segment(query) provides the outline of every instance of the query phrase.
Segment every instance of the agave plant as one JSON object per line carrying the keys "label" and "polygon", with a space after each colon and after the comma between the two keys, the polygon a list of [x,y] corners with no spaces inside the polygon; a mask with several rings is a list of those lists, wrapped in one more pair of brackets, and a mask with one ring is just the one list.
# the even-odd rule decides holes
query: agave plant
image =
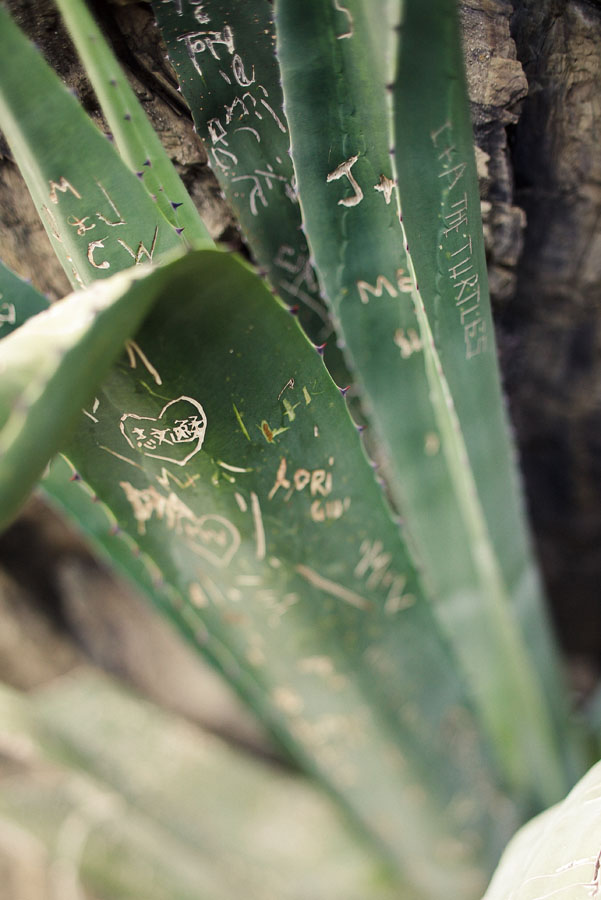
{"label": "agave plant", "polygon": [[[215,246],[82,0],[57,0],[115,138],[108,142],[4,12],[0,10],[0,123],[75,292],[49,309],[34,289],[3,270],[0,281],[10,309],[0,345],[0,492],[4,525],[56,453],[42,488],[228,679],[292,757],[338,799],[393,870],[405,897],[476,897],[516,823],[564,794],[584,765],[581,750],[571,729],[525,523],[523,502],[503,408],[488,295],[471,129],[455,3],[381,0],[237,0],[154,0],[155,11],[184,94],[221,184],[245,232],[254,266]],[[378,477],[347,407],[345,378],[352,377],[382,473]]]}

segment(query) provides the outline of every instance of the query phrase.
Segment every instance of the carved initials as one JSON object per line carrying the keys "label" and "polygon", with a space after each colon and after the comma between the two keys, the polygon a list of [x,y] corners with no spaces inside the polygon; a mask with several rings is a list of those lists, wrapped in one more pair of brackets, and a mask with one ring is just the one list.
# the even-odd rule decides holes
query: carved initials
{"label": "carved initials", "polygon": [[337,11],[342,13],[346,15],[348,19],[349,25],[349,30],[342,34],[337,36],[338,40],[352,37],[354,33],[354,23],[353,18],[351,13],[348,9],[341,5],[340,0],[333,0],[334,7]]}
{"label": "carved initials", "polygon": [[98,212],[95,214],[100,220],[111,227],[114,227],[127,224],[110,196],[101,183],[97,182],[99,188],[105,197],[112,209],[117,219],[116,221],[111,221],[105,217],[102,213]]}
{"label": "carved initials", "polygon": [[376,297],[382,297],[385,288],[390,297],[396,297],[398,293],[396,289],[385,276],[379,274],[375,286],[370,285],[367,281],[357,281],[357,287],[362,303],[367,304],[369,301],[368,293]]}
{"label": "carved initials", "polygon": [[150,251],[145,246],[141,240],[135,253],[129,245],[123,240],[119,239],[118,242],[129,254],[134,259],[135,265],[139,265],[145,255],[149,262],[152,262],[158,234],[158,225],[155,229]]}
{"label": "carved initials", "polygon": [[106,269],[110,267],[110,263],[106,260],[100,263],[97,263],[94,258],[94,253],[96,249],[103,249],[104,247],[103,239],[96,241],[91,241],[88,245],[87,256],[88,260],[93,267],[99,269]]}
{"label": "carved initials", "polygon": [[51,180],[49,181],[50,189],[49,198],[54,204],[58,204],[57,190],[64,194],[68,189],[77,199],[81,199],[81,196],[77,190],[68,182],[63,175],[58,183]]}
{"label": "carved initials", "polygon": [[346,176],[354,190],[354,196],[342,198],[338,201],[338,205],[342,205],[346,207],[353,207],[359,204],[363,198],[363,192],[351,172],[352,166],[358,161],[359,156],[355,155],[339,165],[335,170],[328,175],[326,181],[328,183]]}
{"label": "carved initials", "polygon": [[15,324],[16,320],[16,311],[13,303],[5,302],[0,307],[0,328],[4,323],[11,325]]}

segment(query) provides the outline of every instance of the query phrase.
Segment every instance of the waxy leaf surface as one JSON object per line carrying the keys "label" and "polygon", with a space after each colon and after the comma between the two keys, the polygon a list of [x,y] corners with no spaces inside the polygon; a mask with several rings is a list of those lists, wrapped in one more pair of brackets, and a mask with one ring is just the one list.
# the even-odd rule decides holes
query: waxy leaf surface
{"label": "waxy leaf surface", "polygon": [[184,246],[183,239],[164,217],[135,174],[122,162],[115,149],[86,115],[77,101],[15,25],[4,8],[0,6],[0,126],[12,150],[57,255],[74,287],[82,287],[135,264],[156,260],[163,253]]}
{"label": "waxy leaf surface", "polygon": [[[320,358],[291,316],[252,272],[227,254],[207,250],[176,262],[170,282],[135,341],[141,353],[121,359],[99,391],[92,418],[85,416],[66,454],[106,509],[106,530],[145,559],[161,604],[240,692],[294,756],[331,788],[397,865],[409,885],[424,895],[445,883],[447,894],[472,892],[497,850],[508,821],[494,821],[481,796],[496,797],[496,777],[465,696],[462,679],[361,447],[360,437]],[[418,847],[428,838],[434,859],[426,871],[417,861]],[[458,799],[473,794],[470,808]]]}
{"label": "waxy leaf surface", "polygon": [[[0,341],[0,527],[4,527],[16,513],[50,459],[60,447],[81,408],[92,399],[94,389],[119,353],[126,339],[137,329],[160,289],[171,278],[168,266],[151,273],[146,279],[136,277],[141,271],[120,274],[109,282],[101,281],[86,291],[75,293],[30,318]],[[0,271],[0,290],[10,298],[15,322],[23,321],[36,305],[46,301],[29,286],[20,284],[7,269]],[[129,345],[129,352],[133,357],[135,345]]]}
{"label": "waxy leaf surface", "polygon": [[206,145],[210,163],[230,204],[234,210],[254,256],[281,297],[290,305],[298,305],[301,320],[315,341],[324,342],[331,332],[327,311],[322,301],[303,231],[292,163],[289,153],[290,141],[275,50],[273,4],[266,0],[209,0],[200,5],[189,0],[156,0],[153,7],[179,81],[182,93],[190,108],[198,134]]}
{"label": "waxy leaf surface", "polygon": [[192,246],[201,243],[211,243],[211,238],[193,202],[111,50],[83,0],[57,0],[58,6],[103,110],[120,156],[129,168],[138,176],[165,218],[174,228],[180,230],[187,245]]}
{"label": "waxy leaf surface", "polygon": [[[276,11],[278,49],[298,187],[309,241],[336,323],[341,332],[369,414],[384,445],[385,473],[435,601],[437,612],[461,660],[485,729],[489,734],[506,777],[519,791],[532,789],[534,771],[536,803],[559,797],[567,782],[540,677],[527,652],[518,602],[512,605],[495,545],[491,539],[478,492],[479,472],[472,470],[453,395],[432,334],[433,325],[418,288],[404,228],[413,210],[406,211],[397,186],[397,168],[415,148],[403,145],[403,155],[394,149],[391,75],[399,29],[382,26],[382,22],[396,23],[389,4],[383,3],[376,18],[372,4],[356,0],[335,5],[309,0],[301,6],[292,0],[278,0]],[[422,73],[422,82],[434,77],[436,90],[444,90],[453,70],[449,66],[442,72]],[[408,30],[406,21],[400,34],[413,53],[419,55],[422,35]],[[480,433],[488,428],[483,405],[472,407]],[[536,585],[526,544],[521,551],[529,563],[527,588]],[[393,100],[405,89],[399,77]],[[504,481],[501,477],[494,489],[502,494]],[[541,632],[546,626],[539,606]],[[431,218],[431,229],[438,229],[436,218]],[[421,84],[412,85],[418,98]],[[515,729],[516,715],[523,726]]]}

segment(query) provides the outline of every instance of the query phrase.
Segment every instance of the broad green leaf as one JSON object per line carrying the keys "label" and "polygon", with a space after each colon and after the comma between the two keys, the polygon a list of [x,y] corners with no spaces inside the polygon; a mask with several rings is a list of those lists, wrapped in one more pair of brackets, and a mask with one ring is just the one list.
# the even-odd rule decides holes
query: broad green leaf
{"label": "broad green leaf", "polygon": [[[422,895],[472,896],[510,828],[511,806],[498,794],[497,779],[466,697],[462,677],[437,624],[338,391],[297,322],[248,268],[223,252],[208,250],[181,259],[137,339],[136,368],[125,356],[98,392],[92,419],[85,416],[66,454],[106,510],[105,533],[139,554],[169,614],[236,687],[299,763],[329,787],[399,868],[412,890]],[[430,847],[430,865],[423,866],[421,852]]]}
{"label": "broad green leaf", "polygon": [[45,296],[40,293],[29,283],[0,262],[0,339],[5,337],[23,324],[26,320],[47,308],[49,304]]}
{"label": "broad green leaf", "polygon": [[[0,527],[4,527],[16,513],[49,460],[60,447],[80,410],[93,396],[94,388],[120,352],[124,342],[138,327],[159,292],[170,279],[171,267],[166,266],[141,279],[133,272],[121,273],[109,282],[99,282],[85,292],[77,292],[29,319],[0,342]],[[22,320],[35,302],[36,292],[31,289],[11,295],[16,321]],[[0,284],[11,283],[11,272],[0,272]],[[135,345],[129,345],[129,352],[134,359]]]}
{"label": "broad green leaf", "polygon": [[105,278],[129,266],[157,258],[166,251],[183,246],[182,239],[165,219],[140,182],[121,160],[115,150],[87,117],[75,99],[11,20],[4,7],[0,7],[0,125],[22,173],[57,255],[73,285],[82,287],[99,278]]}
{"label": "broad green leaf", "polygon": [[[232,638],[227,632],[211,624],[207,633],[198,629],[202,627],[203,616],[197,610],[190,610],[189,605],[177,599],[178,594],[164,585],[165,571],[156,552],[156,548],[148,547],[143,537],[136,535],[134,540],[131,535],[134,530],[130,515],[130,529],[120,520],[111,503],[107,503],[107,483],[88,478],[93,484],[91,489],[81,477],[72,475],[73,469],[56,461],[44,481],[45,491],[73,516],[76,517],[97,546],[128,575],[143,591],[145,591],[164,612],[171,617],[190,641],[198,646],[200,640],[205,645],[205,650],[213,661],[230,679],[234,681],[240,691],[248,699],[249,697],[290,750],[323,779],[331,783],[333,778],[331,771],[321,763],[316,769],[315,763],[310,763],[308,758],[312,751],[312,744],[316,739],[316,734],[312,734],[311,724],[318,735],[322,728],[334,728],[334,733],[325,744],[332,742],[334,738],[340,740],[342,736],[336,734],[336,729],[345,726],[345,720],[341,719],[339,726],[335,727],[336,715],[342,716],[339,707],[333,717],[332,714],[324,715],[323,700],[318,705],[316,722],[304,722],[299,735],[295,728],[291,728],[290,723],[282,722],[277,716],[283,711],[296,717],[299,713],[295,710],[293,697],[300,698],[300,702],[304,704],[302,677],[300,683],[282,692],[279,686],[274,688],[271,680],[279,672],[280,677],[290,680],[290,655],[287,653],[283,664],[281,659],[274,660],[263,644],[255,644],[252,638],[249,639],[250,649],[247,646],[246,657],[253,661],[253,667],[265,665],[270,670],[267,677],[267,690],[271,685],[271,698],[266,702],[259,689],[248,679],[248,672],[242,671],[234,664],[234,658],[244,658],[239,647],[232,648]],[[328,475],[318,469],[305,470],[302,467],[293,472],[291,468],[287,476],[287,466],[284,472],[280,460],[270,492],[280,478],[281,482],[276,492],[287,490],[294,484],[294,493],[308,493],[311,506],[309,508],[309,521],[327,526],[327,521],[321,521],[320,503],[324,504],[324,517],[331,514],[333,517],[330,528],[337,522],[337,536],[344,547],[350,540],[359,540],[359,566],[356,567],[354,575],[352,574],[352,567],[346,578],[351,575],[349,587],[345,588],[340,582],[334,582],[312,569],[296,565],[303,572],[304,583],[325,590],[329,597],[338,598],[342,604],[365,604],[372,602],[372,594],[377,587],[384,588],[383,595],[385,596],[384,625],[387,634],[385,640],[379,642],[382,645],[378,648],[373,646],[367,651],[372,658],[367,666],[368,678],[375,681],[382,667],[395,666],[392,660],[386,663],[385,654],[389,638],[388,631],[393,631],[394,619],[407,603],[409,608],[402,612],[402,617],[411,618],[411,610],[416,602],[416,594],[407,595],[406,591],[412,589],[410,585],[402,582],[404,577],[390,570],[391,563],[394,561],[379,541],[371,542],[362,536],[357,526],[350,523],[350,536],[347,529],[341,530],[341,508],[335,500],[311,500],[311,497],[321,497],[320,485],[329,498],[333,484],[328,485]],[[277,591],[273,587],[265,586],[259,590],[259,584],[264,580],[259,575],[236,576],[233,572],[231,577],[236,588],[223,585],[223,573],[197,573],[194,575],[201,580],[187,585],[188,595],[193,601],[192,605],[200,605],[202,611],[204,591],[208,591],[212,603],[216,603],[222,619],[228,621],[226,611],[220,605],[220,597],[224,603],[231,599],[234,610],[232,622],[239,613],[236,609],[240,602],[241,587],[248,585],[256,589],[253,592],[263,614],[268,613],[264,628],[260,629],[260,633],[276,628],[283,612],[287,612],[287,608],[282,611],[278,608],[278,600],[283,596],[283,607],[292,601],[290,611],[300,599],[300,592],[296,598],[290,593],[287,594],[281,580],[285,573],[278,573],[279,588]],[[386,523],[387,529],[394,536],[396,551],[404,561],[404,564],[410,571],[410,566],[403,555],[397,532],[395,530],[382,503],[382,498],[358,446],[358,438],[350,422],[339,394],[327,377],[319,359],[310,346],[298,331],[295,321],[278,306],[276,302],[248,272],[245,276],[255,283],[255,291],[258,291],[259,298],[262,296],[262,302],[272,309],[287,326],[279,336],[279,341],[274,341],[275,344],[282,341],[285,335],[289,339],[290,335],[285,333],[291,330],[336,401],[338,415],[332,425],[338,435],[341,419],[347,429],[346,441],[349,431],[356,446],[356,462],[359,461],[360,469],[363,468],[363,476],[369,480],[371,500],[375,499],[380,509],[378,516]],[[143,523],[146,523],[144,506],[149,501],[155,504],[155,512],[159,519],[167,518],[168,532],[173,528],[176,530],[183,524],[180,520],[183,506],[180,508],[175,492],[165,495],[162,490],[153,494],[152,487],[148,490],[136,489],[130,482],[121,482],[126,498],[129,497],[131,503],[133,497],[134,519],[137,511],[138,516],[138,528],[140,524],[140,509]],[[361,668],[358,660],[346,659],[346,676],[343,672],[345,667],[345,657],[348,657],[348,650],[342,649],[342,661],[335,664],[332,657],[318,654],[296,663],[301,674],[319,676],[326,681],[326,687],[337,692],[342,691],[345,677],[355,679]],[[445,711],[444,704],[452,701],[447,697],[438,697],[440,689],[437,683],[430,683],[430,678],[436,674],[431,660],[424,671],[424,689],[432,692],[432,698],[422,701],[433,709],[439,704],[439,714],[445,719],[450,715],[453,726],[464,730],[469,721],[469,710],[464,710],[463,721],[456,722],[457,710],[453,700],[452,708]],[[425,615],[433,632],[428,634],[427,628],[424,635],[428,635],[422,650],[428,650],[428,646],[437,647],[441,655],[437,665],[451,667],[443,678],[448,679],[449,675],[454,679],[454,690],[461,697],[461,688],[452,669],[452,659],[440,637],[436,634],[436,626],[433,622],[427,605],[422,605],[420,618]],[[100,456],[100,465],[91,468],[101,469],[103,462],[105,469],[107,457],[111,461],[111,457],[122,463],[125,470],[124,477],[131,478],[126,468],[131,464],[136,465],[136,458],[127,463],[129,453],[127,442],[115,452],[108,445],[102,445],[96,449]],[[397,706],[405,699],[402,692],[399,694],[398,689],[391,691],[390,687],[369,689],[369,695],[381,698],[388,716],[392,710],[394,719],[398,719]],[[408,711],[410,721],[403,723],[401,716],[400,742],[408,740],[414,748],[426,736],[421,726],[416,729],[419,715]],[[364,801],[343,783],[343,789],[338,786],[338,792],[359,818],[365,820],[367,811],[367,824],[371,825],[370,818],[375,814],[369,810],[362,809]],[[163,466],[164,459],[157,463],[155,479],[161,488],[171,485],[176,487],[186,481],[172,474],[173,466]],[[190,292],[190,285],[202,281],[198,276],[191,277],[191,258],[184,259],[174,265],[181,271],[181,281],[187,286],[187,291]],[[93,406],[93,414],[88,413],[86,422],[99,421],[90,427],[93,432],[102,426],[101,411],[105,402],[105,395],[100,392]],[[155,382],[162,379],[158,369],[153,366],[150,359],[137,343],[137,353],[141,364],[144,359],[149,374]],[[404,666],[413,666],[411,658],[408,655],[398,671],[399,684],[408,684],[415,680],[416,671],[415,667],[410,676],[404,674]],[[255,555],[257,555],[257,522],[254,516],[251,524],[246,516],[247,540],[250,539]],[[319,637],[312,639],[302,630],[300,638],[301,652],[310,652],[308,644],[317,644],[316,651],[324,649]],[[163,390],[162,385],[155,385],[153,390],[143,377],[138,385],[134,385],[132,402],[140,402],[138,388],[143,387],[145,393]],[[258,438],[260,444],[268,443],[264,437],[280,437],[274,434],[277,429],[269,427],[268,420],[262,422]],[[464,761],[445,758],[444,763],[433,758],[430,765],[439,767],[447,765],[451,769],[463,769]],[[214,257],[229,268],[236,265],[233,260],[220,254],[197,254],[197,260]],[[217,293],[213,299],[214,304],[219,305],[224,316],[228,317],[228,310],[223,308],[223,301],[219,299],[222,286],[218,277],[213,289]],[[239,492],[232,489],[237,513],[241,513],[247,491]],[[164,322],[160,325],[161,330],[160,350],[164,354],[169,346],[169,333],[165,330]],[[222,466],[222,475],[230,478],[240,478],[236,466],[223,468],[223,460],[217,462],[217,466]],[[329,747],[326,759],[332,754],[331,762],[345,763],[339,747]],[[305,411],[320,401],[307,391],[302,393],[303,402],[300,405],[306,407]],[[189,576],[185,567],[174,575],[173,585],[181,589],[182,577],[185,584]],[[457,784],[452,782],[457,780],[457,772],[454,772],[453,778],[443,778],[443,792],[457,790]],[[369,591],[369,600],[352,589],[358,578]],[[295,412],[297,406],[284,402],[279,407],[280,412],[284,411],[284,418]],[[331,651],[331,643],[335,643],[335,621],[330,626],[326,643],[328,651]],[[231,424],[239,431],[245,421],[234,413],[230,413]],[[350,693],[353,702],[357,701],[357,695],[362,696],[364,689],[356,685]],[[290,569],[294,563],[289,547],[282,556]],[[396,637],[402,644],[405,640],[405,622],[398,623],[402,626]],[[250,312],[251,322],[264,320],[270,317]],[[178,293],[177,284],[171,284],[166,293],[166,304],[172,292]],[[250,506],[254,509],[262,509],[258,500],[258,493],[255,493],[257,508],[253,503],[253,492],[250,492]],[[249,297],[252,293],[244,284],[238,285],[238,291]],[[320,425],[313,424],[313,443],[320,434]],[[293,345],[288,348],[293,358],[299,358],[298,348]],[[210,319],[212,310],[206,308],[207,299],[203,296],[202,308]],[[179,354],[181,348],[177,339],[171,341],[171,347]],[[221,336],[228,348],[226,358],[229,362],[230,351],[228,335]],[[186,315],[186,309],[181,311],[185,321],[193,321],[198,316]],[[225,291],[225,295],[231,297],[230,304],[235,305],[235,291]],[[342,701],[342,708],[348,706],[348,696],[339,698]],[[480,816],[484,812],[481,810],[477,814],[475,806],[469,816]],[[126,437],[127,429],[119,428],[119,437]],[[74,448],[72,455],[76,458],[83,448]],[[469,742],[478,741],[474,728]],[[358,511],[362,521],[369,526],[365,519],[364,511]],[[464,772],[463,777],[468,778],[468,785],[473,773],[470,771],[469,776]],[[287,391],[293,392],[294,384],[288,384]],[[205,562],[210,561],[210,550],[208,556],[205,548]],[[295,634],[291,635],[293,644],[299,640]],[[266,533],[264,535],[266,555],[268,546]],[[262,355],[260,347],[253,351],[261,357]],[[171,548],[168,558],[174,555],[176,548]],[[488,767],[483,758],[481,764],[485,771]],[[163,269],[149,277],[156,279]],[[244,537],[244,528],[239,529],[240,538]],[[129,356],[127,361],[127,369],[133,362]],[[327,409],[333,405],[331,397],[326,406]],[[427,661],[420,655],[420,661],[423,666]],[[387,674],[389,677],[394,675],[394,667]],[[248,367],[251,372],[257,367],[251,364]],[[196,476],[188,473],[187,479],[194,479]],[[161,497],[163,496],[167,502],[163,508]],[[501,831],[503,827],[500,822],[495,827]],[[494,838],[491,831],[487,836],[494,842]],[[212,526],[221,519],[215,516]],[[340,648],[335,650],[335,655],[340,656]],[[106,282],[103,285],[106,290],[111,284]],[[204,332],[201,321],[199,324],[200,332]],[[276,705],[276,715],[274,716],[273,703]],[[229,483],[221,484],[221,491]],[[309,685],[310,692],[315,690],[314,686]],[[344,427],[341,436],[345,442]],[[252,470],[243,474],[252,476]],[[406,653],[401,645],[398,651]],[[213,478],[215,478],[215,466],[213,466]],[[262,339],[269,341],[270,335]],[[211,515],[200,518],[211,519]],[[212,540],[208,536],[209,548]],[[419,702],[419,691],[415,699]],[[115,407],[110,405],[111,414]],[[284,431],[281,434],[280,440],[284,438]],[[295,688],[301,692],[295,695]],[[392,851],[398,854],[398,847]],[[213,341],[208,337],[213,349]],[[154,459],[152,452],[148,458]],[[413,695],[413,687],[408,692]],[[392,745],[387,752],[392,753]],[[193,480],[188,489],[194,486]],[[249,314],[245,311],[243,319]],[[215,485],[213,491],[220,489]],[[296,723],[298,729],[302,722]],[[342,515],[346,516],[351,508]],[[204,364],[200,367],[204,373]],[[144,460],[148,469],[148,460]],[[436,727],[440,727],[440,718]],[[486,777],[490,778],[490,773],[486,773]],[[199,354],[204,361],[204,354]],[[352,716],[347,720],[352,723]],[[408,814],[406,807],[403,814]],[[292,703],[292,708],[288,709],[289,704]],[[263,656],[262,665],[259,660]],[[367,503],[371,502],[368,495]],[[240,408],[243,408],[243,403],[240,403]],[[169,518],[175,515],[175,520]],[[289,572],[285,577],[291,577]],[[366,650],[365,645],[360,650]],[[214,327],[220,326],[215,322]],[[118,451],[123,448],[124,453]],[[201,504],[205,508],[206,502]],[[410,735],[417,730],[417,734]],[[282,567],[282,558],[279,566]],[[290,626],[295,629],[294,623]],[[430,742],[434,741],[431,735]],[[26,329],[21,330],[22,335]],[[293,526],[290,522],[288,528]],[[265,684],[265,679],[260,680]],[[99,500],[99,496],[105,500]],[[272,563],[276,558],[272,557]]]}
{"label": "broad green leaf", "polygon": [[[420,291],[418,305],[425,315],[428,339],[433,342],[446,385],[440,387],[452,397],[452,430],[462,438],[459,450],[467,456],[472,472],[472,494],[476,494],[480,509],[469,511],[471,544],[480,547],[481,564],[490,570],[497,567],[500,593],[505,592],[519,618],[528,650],[542,675],[548,702],[560,727],[565,724],[565,699],[561,690],[538,575],[532,557],[521,490],[500,385],[480,213],[480,201],[473,146],[473,134],[465,80],[460,30],[455,0],[438,0],[427,7],[418,0],[405,0],[394,92],[394,145],[404,224]],[[444,612],[451,629],[462,628],[462,614],[449,604]],[[486,542],[493,545],[497,560],[487,559]]]}
{"label": "broad green leaf", "polygon": [[[464,438],[454,413],[454,403],[413,277],[399,214],[388,85],[391,61],[390,32],[379,26],[372,3],[351,0],[338,5],[309,0],[301,5],[291,0],[277,0],[276,9],[278,48],[296,173],[309,242],[333,312],[388,459],[387,475],[437,607],[466,673],[482,720],[509,783],[527,793],[534,788],[538,803],[556,799],[567,784],[538,671],[532,663],[507,590],[480,505],[475,477],[466,455]],[[478,428],[485,433],[487,404],[476,407]],[[497,495],[503,492],[508,462],[498,467]],[[402,37],[417,55],[421,42],[405,30]],[[394,20],[389,3],[377,6],[380,17]],[[415,102],[420,103],[419,83],[414,85]],[[547,627],[539,608],[539,628]]]}
{"label": "broad green leaf", "polygon": [[157,206],[174,228],[181,230],[188,244],[211,243],[209,234],[181,180],[96,23],[82,0],[57,0],[57,5],[68,28],[99,101],[121,157],[130,169],[140,177],[144,186],[156,202]]}
{"label": "broad green leaf", "polygon": [[[98,674],[84,669],[26,697],[0,686],[0,735],[8,771],[3,773],[0,797],[0,863],[5,853],[9,858],[2,873],[43,871],[53,892],[42,896],[68,898],[75,883],[88,895],[109,900],[200,900],[238,900],[242,896],[254,900],[303,900],[308,896],[317,900],[391,900],[396,894],[365,847],[345,829],[331,803],[305,780],[263,765],[134,696]],[[14,900],[31,896],[14,888],[10,877],[2,886]],[[12,747],[19,764],[10,766]]]}
{"label": "broad green leaf", "polygon": [[[160,595],[154,589],[154,581],[147,565],[132,553],[125,541],[115,541],[113,533],[106,529],[107,513],[98,501],[89,502],[94,495],[88,486],[80,482],[82,490],[74,491],[70,482],[74,475],[74,470],[64,458],[56,456],[44,474],[42,485],[44,495],[75,523],[86,535],[96,551],[112,565],[116,567],[145,594],[160,603]],[[48,308],[48,300],[29,283],[18,276],[0,262],[0,338],[17,329],[29,319]],[[41,459],[51,452],[48,447],[41,453]]]}
{"label": "broad green leaf", "polygon": [[209,0],[200,4],[186,0],[154,0],[153,7],[181,87],[181,91],[191,110],[198,133],[206,145],[211,165],[230,204],[234,210],[257,262],[281,297],[287,302],[298,306],[301,319],[315,340],[325,341],[331,331],[327,312],[322,301],[303,232],[292,163],[289,154],[289,136],[274,45],[273,4],[267,0]]}
{"label": "broad green leaf", "polygon": [[581,900],[586,897],[596,897],[599,893],[601,878],[601,763],[597,763],[573,789],[563,801],[525,825],[509,843],[485,896],[485,900],[539,900],[556,896],[562,900]]}
{"label": "broad green leaf", "polygon": [[[89,542],[94,552],[125,577],[163,613],[169,616],[170,608],[158,586],[162,580],[160,574],[139,552],[136,543],[121,532],[115,519],[90,486],[82,480],[68,459],[59,454],[53,459],[45,472],[39,487],[44,497],[81,531]],[[118,534],[120,540],[114,540]]]}

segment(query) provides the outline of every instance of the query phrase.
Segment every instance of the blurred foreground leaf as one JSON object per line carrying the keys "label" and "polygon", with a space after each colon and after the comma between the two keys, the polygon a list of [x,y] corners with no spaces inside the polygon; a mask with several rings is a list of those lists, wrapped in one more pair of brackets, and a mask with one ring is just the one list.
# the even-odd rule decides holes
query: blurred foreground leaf
{"label": "blurred foreground leaf", "polygon": [[100,900],[238,900],[241,896],[252,900],[363,900],[392,900],[394,894],[362,845],[347,831],[328,801],[302,778],[274,770],[235,751],[184,722],[140,700],[96,673],[83,671],[25,697],[5,688],[0,688],[0,868],[7,873],[0,896],[20,900],[62,900],[89,895]]}
{"label": "blurred foreground leaf", "polygon": [[601,886],[601,763],[597,763],[580,781],[564,800],[534,819],[521,829],[508,846],[483,900],[544,900],[551,897],[561,900],[580,900],[598,897]]}

